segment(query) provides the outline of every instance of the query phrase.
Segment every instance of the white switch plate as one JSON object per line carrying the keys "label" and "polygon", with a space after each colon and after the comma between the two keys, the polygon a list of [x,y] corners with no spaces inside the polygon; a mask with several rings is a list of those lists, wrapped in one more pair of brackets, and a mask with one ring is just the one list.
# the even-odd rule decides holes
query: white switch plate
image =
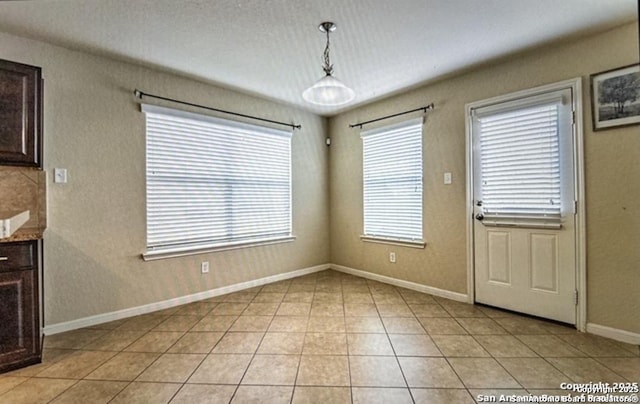
{"label": "white switch plate", "polygon": [[395,263],[396,261],[396,256],[395,252],[390,252],[389,255],[389,260],[391,263]]}
{"label": "white switch plate", "polygon": [[54,182],[57,183],[67,183],[67,169],[61,168],[55,168],[54,171]]}
{"label": "white switch plate", "polygon": [[449,185],[452,184],[452,173],[450,172],[445,172],[444,175],[444,183],[445,185]]}
{"label": "white switch plate", "polygon": [[206,274],[209,273],[209,262],[207,261],[205,261],[201,263],[201,272],[202,274]]}

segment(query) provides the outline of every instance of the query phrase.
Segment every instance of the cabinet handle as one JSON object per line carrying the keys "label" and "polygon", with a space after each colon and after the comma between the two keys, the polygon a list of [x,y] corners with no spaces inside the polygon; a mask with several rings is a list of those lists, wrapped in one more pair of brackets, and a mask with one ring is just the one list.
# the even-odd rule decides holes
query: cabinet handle
{"label": "cabinet handle", "polygon": [[0,257],[0,261],[7,261],[10,259],[7,257]]}

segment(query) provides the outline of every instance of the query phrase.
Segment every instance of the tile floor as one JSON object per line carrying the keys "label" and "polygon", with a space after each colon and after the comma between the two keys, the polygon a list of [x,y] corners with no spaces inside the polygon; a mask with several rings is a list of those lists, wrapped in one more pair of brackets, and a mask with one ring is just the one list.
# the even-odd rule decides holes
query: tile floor
{"label": "tile floor", "polygon": [[43,364],[0,375],[0,403],[251,403],[473,403],[476,395],[502,393],[567,394],[559,388],[561,382],[616,381],[640,382],[640,347],[579,333],[570,328],[485,307],[469,305],[332,271],[326,271],[145,315],[46,337]]}

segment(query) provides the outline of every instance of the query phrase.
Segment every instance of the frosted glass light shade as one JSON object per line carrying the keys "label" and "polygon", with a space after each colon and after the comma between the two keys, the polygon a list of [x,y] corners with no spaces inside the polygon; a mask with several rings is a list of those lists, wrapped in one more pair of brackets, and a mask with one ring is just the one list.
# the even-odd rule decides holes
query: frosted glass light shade
{"label": "frosted glass light shade", "polygon": [[326,75],[315,83],[315,84],[303,92],[303,98],[308,102],[319,105],[332,106],[346,104],[355,98],[355,92],[340,81],[331,75]]}

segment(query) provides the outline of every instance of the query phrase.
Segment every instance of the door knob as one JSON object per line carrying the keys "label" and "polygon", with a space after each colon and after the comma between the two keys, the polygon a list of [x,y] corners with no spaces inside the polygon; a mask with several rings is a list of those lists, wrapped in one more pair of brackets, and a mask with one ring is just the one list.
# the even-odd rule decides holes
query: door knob
{"label": "door knob", "polygon": [[482,221],[484,219],[484,215],[480,213],[476,215],[475,218],[480,221]]}

